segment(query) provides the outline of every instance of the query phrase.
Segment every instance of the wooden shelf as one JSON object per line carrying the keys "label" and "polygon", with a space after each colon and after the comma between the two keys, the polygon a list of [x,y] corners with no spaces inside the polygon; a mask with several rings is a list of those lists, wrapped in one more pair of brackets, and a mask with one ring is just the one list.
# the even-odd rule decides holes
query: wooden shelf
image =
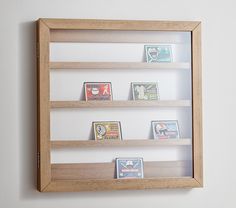
{"label": "wooden shelf", "polygon": [[132,189],[164,188],[168,188],[173,187],[177,188],[182,187],[190,188],[195,187],[200,187],[201,185],[193,178],[192,173],[192,161],[184,160],[186,161],[144,161],[144,179],[116,179],[115,168],[115,162],[107,163],[87,163],[59,164],[51,164],[51,180],[50,185],[45,188],[44,192],[51,192],[55,191],[59,192],[64,191],[62,192],[88,191],[107,190],[111,190],[111,186],[117,190]]}
{"label": "wooden shelf", "polygon": [[190,63],[188,62],[184,62],[160,63],[156,63],[136,62],[50,62],[50,69],[189,69],[190,67]]}
{"label": "wooden shelf", "polygon": [[50,102],[51,106],[51,108],[94,108],[121,107],[190,107],[191,105],[191,100],[171,100],[145,101],[137,101],[133,100],[123,101],[119,101],[115,100],[117,101],[52,101]]}
{"label": "wooden shelf", "polygon": [[152,139],[140,140],[142,139],[136,140],[138,139],[132,140],[112,140],[106,141],[108,140],[103,141],[87,140],[81,141],[75,140],[71,140],[67,141],[63,140],[62,141],[58,140],[51,141],[51,148],[55,149],[68,148],[76,148],[97,147],[142,147],[151,146],[149,147],[156,146],[184,146],[191,145],[193,141],[189,138],[182,138],[180,139],[164,139],[156,140]]}
{"label": "wooden shelf", "polygon": [[157,178],[131,179],[92,179],[70,180],[58,180],[52,179],[50,183],[43,191],[46,192],[69,192],[90,191],[99,191],[104,190],[102,191],[119,190],[128,190],[126,189],[133,190],[147,189],[170,188],[190,188],[203,187],[194,177],[187,176],[185,177],[161,177]]}
{"label": "wooden shelf", "polygon": [[[168,36],[162,35],[162,37],[160,37],[156,31],[149,31],[148,33],[145,31],[127,31],[121,30],[123,31],[114,30],[116,31],[108,30],[76,30],[72,29],[66,30],[54,30],[54,28],[51,32],[50,39],[51,42],[56,42],[89,43],[130,43],[153,44],[160,44],[160,43],[164,44],[168,43],[169,44],[186,44],[186,41],[182,38],[176,37],[176,35]],[[178,33],[182,33],[180,32],[175,32],[175,34]]]}
{"label": "wooden shelf", "polygon": [[[89,179],[93,180],[110,179],[118,180],[115,174],[115,162],[109,163],[83,163],[61,164],[51,164],[52,170],[52,180],[84,180]],[[191,174],[192,166],[191,161],[153,161],[149,162],[144,162],[144,178],[158,178],[162,177],[166,178],[171,177],[192,177]]]}

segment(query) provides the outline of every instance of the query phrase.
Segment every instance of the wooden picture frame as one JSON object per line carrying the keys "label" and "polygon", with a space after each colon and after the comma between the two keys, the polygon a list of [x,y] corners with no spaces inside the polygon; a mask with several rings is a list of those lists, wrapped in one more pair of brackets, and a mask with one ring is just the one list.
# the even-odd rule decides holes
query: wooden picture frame
{"label": "wooden picture frame", "polygon": [[[67,19],[39,19],[37,22],[37,58],[38,80],[38,139],[37,156],[38,190],[42,192],[64,192],[87,191],[110,190],[143,189],[170,188],[190,188],[203,186],[202,133],[201,62],[201,22],[179,21],[136,21],[114,20],[89,20]],[[50,101],[50,70],[53,69],[121,69],[140,69],[144,68],[149,69],[158,69],[189,68],[189,63],[162,63],[98,62],[50,62],[49,57],[49,52],[50,42],[70,42],[85,41],[92,38],[99,42],[105,39],[116,42],[128,41],[136,41],[135,37],[122,37],[118,35],[112,38],[104,36],[95,36],[86,32],[88,30],[97,32],[101,30],[128,31],[156,31],[191,32],[191,42],[192,46],[191,53],[192,87],[192,100],[183,100],[171,101],[167,100],[147,101],[105,101],[101,102],[93,101]],[[52,108],[71,108],[128,107],[177,107],[192,106],[192,141],[187,138],[167,140],[162,141],[158,140],[135,140],[113,141],[109,142],[103,141],[50,141],[50,112]],[[89,146],[93,147],[106,146],[115,146],[119,147],[128,146],[161,146],[163,145],[192,145],[192,168],[193,172],[192,177],[146,177],[142,179],[117,179],[109,177],[115,172],[115,163],[89,164],[51,164],[51,149],[55,148],[74,147],[81,148]],[[96,170],[104,169],[104,178],[96,178]],[[168,163],[169,167],[173,165],[182,166],[187,165],[181,161],[177,161]],[[160,162],[151,167],[158,172],[164,163]],[[84,177],[85,172],[91,174],[91,179]],[[148,169],[152,164],[148,162],[143,165]],[[81,32],[82,35],[77,35]]]}

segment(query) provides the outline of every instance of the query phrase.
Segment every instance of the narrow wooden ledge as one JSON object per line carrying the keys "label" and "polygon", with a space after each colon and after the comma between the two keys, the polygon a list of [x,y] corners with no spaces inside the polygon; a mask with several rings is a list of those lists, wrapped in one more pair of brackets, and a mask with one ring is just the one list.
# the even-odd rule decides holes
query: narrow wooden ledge
{"label": "narrow wooden ledge", "polygon": [[[89,179],[94,180],[111,179],[116,180],[115,169],[115,162],[105,163],[84,163],[56,164],[52,164],[52,180],[84,180]],[[170,177],[191,177],[191,172],[192,166],[191,161],[185,160],[187,161],[144,161],[144,177],[147,179],[151,179],[163,177],[165,178]]]}
{"label": "narrow wooden ledge", "polygon": [[117,107],[191,107],[191,100],[170,100],[146,101],[142,101],[138,100],[138,101],[133,100],[123,101],[119,101],[115,100],[117,101],[52,101],[50,102],[51,108],[105,108],[110,107],[108,108]]}
{"label": "narrow wooden ledge", "polygon": [[178,139],[161,139],[157,140],[153,139],[142,139],[136,140],[138,139],[132,140],[108,140],[103,141],[89,140],[79,140],[81,141],[75,140],[67,140],[69,141],[63,140],[57,140],[51,141],[51,148],[56,149],[68,148],[72,148],[101,147],[138,147],[167,146],[187,146],[192,144],[192,140],[189,138],[182,138]]}
{"label": "narrow wooden ledge", "polygon": [[160,63],[156,63],[136,62],[50,62],[50,69],[145,69],[190,69],[190,63],[188,62],[184,62]]}
{"label": "narrow wooden ledge", "polygon": [[120,190],[130,190],[147,189],[170,188],[195,188],[202,187],[195,178],[189,177],[183,177],[179,178],[173,177],[175,178],[170,178],[148,179],[114,179],[90,180],[92,179],[84,180],[53,180],[42,192],[70,192],[91,191],[97,191]]}

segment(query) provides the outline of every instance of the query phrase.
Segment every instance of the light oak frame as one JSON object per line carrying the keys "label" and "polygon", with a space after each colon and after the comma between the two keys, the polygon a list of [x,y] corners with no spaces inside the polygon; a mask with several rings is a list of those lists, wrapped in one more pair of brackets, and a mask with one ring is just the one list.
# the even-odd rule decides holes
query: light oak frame
{"label": "light oak frame", "polygon": [[[190,188],[203,186],[202,151],[202,128],[201,69],[201,22],[177,21],[140,21],[106,20],[86,20],[64,19],[39,19],[37,22],[37,57],[38,79],[38,148],[37,152],[38,166],[38,190],[42,192],[60,192],[86,191],[109,190],[139,189],[162,188]],[[193,131],[192,135],[193,161],[193,177],[171,178],[163,178],[125,179],[96,179],[86,180],[72,179],[68,180],[64,179],[60,180],[56,180],[52,173],[57,172],[57,166],[50,163],[50,151],[52,147],[59,148],[65,145],[72,147],[83,147],[83,143],[54,142],[50,142],[50,109],[60,107],[94,107],[95,103],[86,104],[83,102],[78,103],[74,102],[51,102],[49,84],[50,68],[96,68],[96,66],[103,68],[126,68],[129,63],[123,63],[112,66],[108,63],[93,64],[73,63],[50,63],[49,58],[49,46],[50,42],[57,41],[76,41],[78,37],[74,34],[79,30],[107,30],[124,31],[128,30],[137,31],[183,31],[191,32],[192,40],[192,101],[179,101],[173,105],[171,102],[163,103],[153,102],[148,105],[160,107],[166,104],[170,106],[181,105],[187,106],[192,105],[192,111]],[[115,107],[136,106],[142,106],[146,103],[134,103],[131,101],[126,103],[120,102],[114,103]],[[158,145],[163,144],[149,141],[148,143],[141,142],[136,145]],[[111,144],[96,144],[90,141],[90,144],[84,144],[84,146],[90,145],[93,146],[97,145],[112,146]],[[181,145],[191,145],[190,139],[186,138]],[[117,146],[134,145],[131,141],[124,144],[118,142]],[[171,63],[178,67],[187,68],[186,63],[178,64]],[[143,68],[147,63],[138,66],[134,64],[129,68]],[[99,107],[112,107],[108,102]],[[169,145],[168,141],[162,145]],[[152,68],[151,64],[146,66]],[[66,40],[65,36],[70,38]]]}

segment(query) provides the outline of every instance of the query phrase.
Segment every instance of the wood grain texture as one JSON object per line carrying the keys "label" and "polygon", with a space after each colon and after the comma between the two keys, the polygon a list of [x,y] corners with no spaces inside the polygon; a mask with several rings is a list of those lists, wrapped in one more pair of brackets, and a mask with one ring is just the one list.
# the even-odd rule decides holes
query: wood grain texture
{"label": "wood grain texture", "polygon": [[[99,179],[97,180],[104,179],[116,179],[116,173],[115,162],[110,163],[91,163],[69,164],[52,164],[52,180],[90,180]],[[163,177],[161,178],[172,177],[192,177],[191,172],[191,161],[156,161],[152,162],[144,162],[144,178],[158,178]]]}
{"label": "wood grain texture", "polygon": [[51,141],[51,148],[55,149],[70,148],[84,148],[97,147],[95,148],[102,147],[140,147],[152,147],[157,146],[155,147],[162,146],[184,146],[191,145],[191,142],[192,143],[190,138],[181,138],[179,139],[165,139],[159,140],[149,139],[122,140],[113,140],[105,141],[107,140],[102,141],[90,140],[55,140]]}
{"label": "wood grain texture", "polygon": [[194,178],[199,182],[200,186],[203,186],[203,166],[202,135],[202,93],[201,66],[201,25],[197,25],[199,26],[192,32],[192,46],[193,44],[192,51],[193,55],[192,62],[193,60],[192,77],[192,82],[193,88],[192,92],[193,96],[193,147],[193,154],[194,168],[193,166],[194,174]]}
{"label": "wood grain texture", "polygon": [[172,100],[146,101],[139,100],[119,101],[115,100],[113,101],[51,101],[51,108],[100,108],[129,107],[190,107],[191,105],[191,101],[189,100]]}
{"label": "wood grain texture", "polygon": [[38,114],[38,144],[37,148],[38,170],[38,190],[43,191],[44,188],[50,183],[51,179],[51,175],[50,152],[50,119],[49,114],[50,116],[49,93],[49,46],[50,34],[49,29],[40,19],[37,23],[38,30],[37,37],[37,57],[38,89],[37,88],[38,94],[38,106],[37,110]]}
{"label": "wood grain texture", "polygon": [[180,178],[175,178],[151,179],[119,179],[113,180],[115,179],[95,180],[53,180],[50,184],[45,190],[45,192],[69,192],[90,191],[96,191],[119,190],[131,190],[146,189],[169,188],[190,188],[199,187],[199,183],[193,178],[186,177],[182,177]]}
{"label": "wood grain texture", "polygon": [[149,69],[190,69],[190,65],[188,62],[176,63],[177,62],[169,63],[155,63],[135,62],[51,62],[50,64],[50,68],[53,69],[141,69],[139,70],[144,69],[142,70]]}
{"label": "wood grain texture", "polygon": [[53,30],[52,29],[50,38],[51,42],[70,42],[93,43],[135,43],[152,44],[156,43],[160,44],[160,43],[164,44],[168,43],[169,44],[179,44],[184,43],[184,39],[179,37],[176,37],[176,35],[171,35],[170,33],[157,31],[130,31],[108,30],[73,30],[69,29],[71,30]]}
{"label": "wood grain texture", "polygon": [[40,19],[45,22],[46,26],[47,24],[50,29],[61,29],[68,30],[66,29],[75,30],[81,29],[92,30],[100,30],[98,29],[107,30],[144,30],[151,31],[155,30],[160,31],[191,31],[200,23],[196,21],[155,21],[133,20],[106,20],[84,19],[54,19],[42,18],[44,19]]}
{"label": "wood grain texture", "polygon": [[[115,163],[108,163],[86,164],[52,164],[53,179],[49,186],[44,190],[47,192],[65,192],[90,191],[113,190],[145,189],[166,188],[188,188],[199,187],[199,183],[186,172],[186,169],[191,165],[191,161],[171,161],[167,162],[144,162],[145,171],[144,176],[145,174],[145,179],[114,179],[115,175]],[[88,175],[90,175],[91,179],[87,179]],[[165,177],[161,177],[164,173]],[[89,173],[92,172],[92,175]]]}

